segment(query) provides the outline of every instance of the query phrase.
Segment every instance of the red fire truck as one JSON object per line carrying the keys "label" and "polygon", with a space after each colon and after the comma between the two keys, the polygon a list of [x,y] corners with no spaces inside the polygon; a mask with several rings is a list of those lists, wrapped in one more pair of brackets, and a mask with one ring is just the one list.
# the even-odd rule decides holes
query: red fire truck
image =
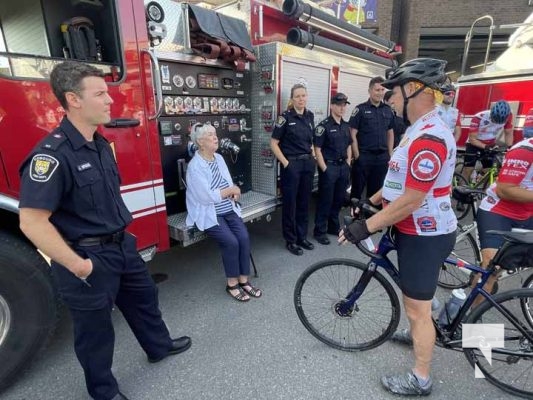
{"label": "red fire truck", "polygon": [[[471,119],[476,113],[490,108],[493,103],[501,99],[507,100],[511,107],[514,118],[514,143],[522,139],[522,130],[528,110],[533,107],[533,13],[522,23],[516,24],[517,29],[509,37],[507,49],[492,63],[487,62],[492,42],[491,37],[495,27],[492,16],[487,15],[479,18],[475,21],[466,37],[461,76],[458,80],[458,90],[456,100],[456,106],[464,116],[462,123],[462,134],[460,144],[464,144],[468,136],[468,129]],[[470,42],[473,37],[476,25],[488,23],[489,36],[485,59],[481,67],[481,72],[472,74],[467,73],[470,69],[468,61]]]}
{"label": "red fire truck", "polygon": [[135,220],[129,228],[138,238],[139,252],[146,261],[175,243],[186,246],[202,239],[204,234],[185,224],[185,171],[193,149],[188,136],[188,128],[195,122],[209,123],[216,127],[220,138],[220,150],[226,159],[234,181],[241,186],[244,220],[249,221],[270,214],[279,203],[277,184],[278,166],[269,148],[270,133],[277,115],[287,102],[291,85],[298,82],[306,83],[309,94],[309,107],[319,121],[327,116],[330,94],[338,90],[349,94],[353,102],[365,100],[369,77],[382,74],[392,61],[388,54],[394,45],[297,0],[287,0],[282,3],[234,1],[216,11],[170,0],[28,0],[24,2],[1,1],[0,8],[0,388],[5,387],[39,351],[53,332],[57,311],[56,293],[50,279],[48,262],[21,234],[18,228],[19,165],[31,148],[58,124],[64,113],[49,88],[48,78],[53,66],[67,58],[89,62],[104,71],[113,100],[112,121],[101,129],[112,145],[122,178],[121,193]]}

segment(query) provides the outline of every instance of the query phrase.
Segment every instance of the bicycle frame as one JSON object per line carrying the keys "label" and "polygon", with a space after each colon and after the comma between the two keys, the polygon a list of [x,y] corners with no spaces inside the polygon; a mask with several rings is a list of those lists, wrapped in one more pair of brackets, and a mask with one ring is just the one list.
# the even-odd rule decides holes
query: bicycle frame
{"label": "bicycle frame", "polygon": [[[533,342],[533,332],[524,326],[507,310],[495,301],[492,295],[483,288],[490,276],[496,271],[496,267],[491,263],[487,269],[481,267],[467,262],[459,258],[452,258],[448,257],[445,262],[451,264],[455,265],[460,268],[464,268],[472,272],[481,274],[481,278],[461,307],[458,313],[448,327],[442,327],[434,317],[433,320],[437,335],[437,343],[446,348],[452,348],[461,346],[463,339],[454,339],[455,334],[459,331],[462,321],[478,295],[481,295],[506,317],[527,339]],[[396,250],[396,246],[391,236],[391,228],[389,228],[380,240],[375,254],[368,263],[366,269],[357,283],[344,299],[335,306],[337,313],[341,316],[351,316],[358,300],[366,288],[368,283],[373,276],[378,267],[382,267],[399,287],[399,270],[387,256],[392,250]],[[504,349],[492,349],[497,354],[516,355],[514,351],[507,351]]]}

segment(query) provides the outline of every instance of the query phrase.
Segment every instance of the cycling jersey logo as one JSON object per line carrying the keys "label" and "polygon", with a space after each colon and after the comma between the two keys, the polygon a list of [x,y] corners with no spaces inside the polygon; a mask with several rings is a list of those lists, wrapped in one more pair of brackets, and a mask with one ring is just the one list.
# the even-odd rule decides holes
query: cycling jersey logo
{"label": "cycling jersey logo", "polygon": [[437,229],[437,225],[436,221],[434,217],[419,217],[421,218],[417,218],[417,224],[419,227],[421,232],[435,232]]}
{"label": "cycling jersey logo", "polygon": [[412,176],[417,180],[425,182],[434,180],[438,175],[441,169],[441,162],[437,155],[434,151],[428,150],[423,150],[416,155],[412,161],[410,171]]}
{"label": "cycling jersey logo", "polygon": [[387,180],[386,182],[385,180],[385,184],[384,186],[391,189],[398,190],[402,190],[402,184],[400,183]]}

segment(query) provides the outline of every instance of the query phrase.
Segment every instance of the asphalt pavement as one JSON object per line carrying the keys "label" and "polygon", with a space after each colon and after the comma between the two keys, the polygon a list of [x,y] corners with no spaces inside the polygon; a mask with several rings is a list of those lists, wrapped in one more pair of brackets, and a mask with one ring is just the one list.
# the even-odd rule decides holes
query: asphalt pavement
{"label": "asphalt pavement", "polygon": [[[113,370],[122,391],[132,400],[198,400],[217,399],[298,400],[399,399],[381,389],[380,378],[383,374],[410,369],[413,357],[410,349],[389,342],[369,351],[353,353],[336,350],[324,345],[309,334],[298,319],[293,307],[293,288],[298,277],[305,268],[318,261],[333,257],[367,260],[353,246],[321,245],[313,241],[316,250],[305,251],[303,256],[294,256],[285,249],[281,234],[280,209],[272,215],[272,221],[261,220],[248,225],[252,241],[253,255],[260,275],[253,282],[264,291],[264,297],[240,304],[227,295],[219,250],[214,242],[207,240],[186,248],[177,247],[159,255],[148,265],[152,273],[166,274],[169,278],[158,284],[160,305],[165,320],[173,336],[190,335],[193,342],[192,349],[182,354],[170,357],[157,364],[149,364],[119,311],[114,312],[116,343]],[[25,373],[8,389],[0,395],[3,400],[38,400],[88,399],[82,372],[73,350],[71,323],[68,312],[64,312],[50,345]],[[437,348],[434,355],[432,399],[508,399],[513,398],[482,379],[475,379],[473,370],[462,353]],[[404,315],[399,327],[407,326]],[[449,294],[441,293],[444,299]]]}

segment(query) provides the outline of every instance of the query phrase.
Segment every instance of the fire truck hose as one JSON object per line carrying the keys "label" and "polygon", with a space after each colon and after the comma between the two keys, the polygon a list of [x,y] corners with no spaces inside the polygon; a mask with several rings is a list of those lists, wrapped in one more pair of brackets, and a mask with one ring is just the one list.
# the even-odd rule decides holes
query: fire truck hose
{"label": "fire truck hose", "polygon": [[208,43],[200,43],[198,44],[191,44],[191,47],[196,50],[200,52],[204,57],[211,59],[215,59],[219,57],[220,51],[220,47],[214,44]]}
{"label": "fire truck hose", "polygon": [[316,46],[349,55],[382,65],[388,66],[392,66],[392,60],[382,57],[342,43],[310,33],[299,28],[291,28],[287,34],[287,43],[304,48],[312,48]]}

